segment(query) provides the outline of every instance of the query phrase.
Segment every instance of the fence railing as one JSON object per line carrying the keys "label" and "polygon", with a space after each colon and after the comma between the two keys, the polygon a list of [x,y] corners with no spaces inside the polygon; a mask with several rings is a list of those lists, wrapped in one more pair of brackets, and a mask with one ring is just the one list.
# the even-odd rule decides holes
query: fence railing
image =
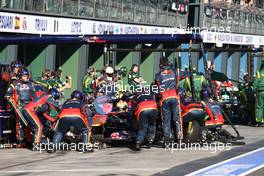
{"label": "fence railing", "polygon": [[222,28],[230,30],[232,33],[236,33],[255,34],[264,35],[264,14],[263,9],[254,8],[250,7],[243,7],[239,5],[229,6],[224,6],[211,4],[207,3],[209,4],[205,4],[204,8],[203,21],[203,27],[212,28],[218,28],[216,29]]}
{"label": "fence railing", "polygon": [[64,15],[77,16],[91,18],[98,18],[108,20],[114,20],[116,21],[127,22],[149,24],[169,26],[178,27],[187,25],[187,12],[182,13],[176,9],[172,10],[170,7],[172,3],[168,0],[1,0],[1,8],[6,9],[13,9],[29,11],[33,12],[37,12],[60,15]]}

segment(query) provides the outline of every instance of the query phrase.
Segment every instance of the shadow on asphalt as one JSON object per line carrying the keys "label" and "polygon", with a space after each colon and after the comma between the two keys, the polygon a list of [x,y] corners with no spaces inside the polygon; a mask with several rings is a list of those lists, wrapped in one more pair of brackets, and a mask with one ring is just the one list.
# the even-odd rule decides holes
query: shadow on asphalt
{"label": "shadow on asphalt", "polygon": [[193,161],[177,166],[171,168],[171,169],[154,174],[153,176],[162,176],[166,175],[166,176],[185,175],[191,173],[198,170],[206,167],[223,161],[240,155],[255,150],[264,146],[264,140],[251,144],[245,145],[246,146],[234,148],[228,151],[222,152],[218,155],[213,157],[201,159]]}

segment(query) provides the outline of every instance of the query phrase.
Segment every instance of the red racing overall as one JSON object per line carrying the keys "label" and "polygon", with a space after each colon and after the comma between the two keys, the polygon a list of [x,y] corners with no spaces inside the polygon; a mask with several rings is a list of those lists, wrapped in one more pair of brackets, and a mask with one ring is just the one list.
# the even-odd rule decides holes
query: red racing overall
{"label": "red racing overall", "polygon": [[63,104],[61,113],[58,116],[59,119],[56,125],[55,129],[55,133],[53,139],[53,143],[55,144],[59,144],[63,137],[69,130],[69,129],[72,125],[76,130],[82,134],[82,140],[83,144],[86,144],[90,142],[90,137],[91,133],[89,121],[88,120],[88,116],[90,116],[90,112],[88,112],[88,111],[80,100],[69,99]]}
{"label": "red racing overall", "polygon": [[139,93],[139,94],[135,96],[135,101],[137,104],[137,106],[135,110],[135,114],[137,121],[139,129],[137,133],[137,142],[141,143],[142,144],[145,140],[146,138],[147,142],[151,143],[154,141],[156,130],[157,110],[157,104],[155,100],[155,97],[152,95],[151,94]]}
{"label": "red racing overall", "polygon": [[[36,99],[35,91],[33,83],[29,81],[28,82],[24,82],[21,80],[17,80],[19,81],[13,81],[13,83],[11,83],[7,91],[5,96],[7,100],[11,100],[13,102],[17,109],[19,109],[23,115],[24,117],[25,110],[24,112],[24,108],[27,104]],[[17,114],[17,121],[16,126],[17,136],[18,142],[22,144],[24,142],[25,138],[25,132],[24,128],[25,128],[24,124],[19,116]]]}
{"label": "red racing overall", "polygon": [[[48,107],[47,103],[55,105],[55,101],[53,100],[51,95],[44,93],[35,100],[27,104],[24,108],[24,113],[26,120],[30,123],[34,130],[34,143],[39,144],[41,141],[43,130],[43,125],[40,120],[37,114],[38,111],[38,113],[40,112],[45,113]],[[47,114],[45,114],[44,117],[48,120],[52,122],[56,122],[54,121],[57,120]]]}
{"label": "red racing overall", "polygon": [[[176,91],[179,79],[179,73],[171,67],[167,67],[169,68],[162,69],[156,76],[156,82],[159,87],[161,100],[163,126],[163,128],[164,141],[167,142],[170,140],[171,128],[172,126],[174,130],[174,132],[176,142],[180,138],[182,137],[181,132],[181,127],[180,108],[180,104],[179,97]],[[173,124],[170,123],[173,122]]]}

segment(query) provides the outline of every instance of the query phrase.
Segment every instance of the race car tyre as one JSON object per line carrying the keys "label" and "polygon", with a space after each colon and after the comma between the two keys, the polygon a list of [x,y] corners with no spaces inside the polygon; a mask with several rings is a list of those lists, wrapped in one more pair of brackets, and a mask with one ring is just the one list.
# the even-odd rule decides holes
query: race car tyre
{"label": "race car tyre", "polygon": [[194,120],[190,122],[189,123],[187,126],[187,131],[185,135],[184,134],[184,139],[182,140],[186,143],[191,143],[195,142],[200,138],[201,134],[201,127],[198,121]]}

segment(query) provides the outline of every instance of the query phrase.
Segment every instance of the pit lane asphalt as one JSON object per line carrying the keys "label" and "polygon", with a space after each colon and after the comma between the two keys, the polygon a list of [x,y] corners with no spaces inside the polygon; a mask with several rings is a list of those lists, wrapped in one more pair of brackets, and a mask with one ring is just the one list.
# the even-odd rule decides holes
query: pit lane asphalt
{"label": "pit lane asphalt", "polygon": [[[80,175],[96,175],[100,176],[117,175],[127,175],[131,176],[144,175],[184,175],[219,162],[242,154],[264,146],[264,128],[259,128],[243,126],[237,126],[238,130],[245,139],[246,145],[242,146],[232,146],[232,149],[227,151],[219,151],[214,152],[209,150],[183,150],[171,151],[160,148],[154,147],[150,150],[144,149],[140,152],[135,152],[125,146],[108,148],[101,150],[97,150],[93,153],[88,153],[84,154],[76,152],[58,152],[55,154],[40,153],[36,151],[32,151],[25,149],[0,149],[0,175],[9,175],[13,176],[22,175],[61,175],[65,176]],[[261,169],[251,174],[264,175],[264,170]],[[230,127],[227,127],[228,131],[233,132]]]}

